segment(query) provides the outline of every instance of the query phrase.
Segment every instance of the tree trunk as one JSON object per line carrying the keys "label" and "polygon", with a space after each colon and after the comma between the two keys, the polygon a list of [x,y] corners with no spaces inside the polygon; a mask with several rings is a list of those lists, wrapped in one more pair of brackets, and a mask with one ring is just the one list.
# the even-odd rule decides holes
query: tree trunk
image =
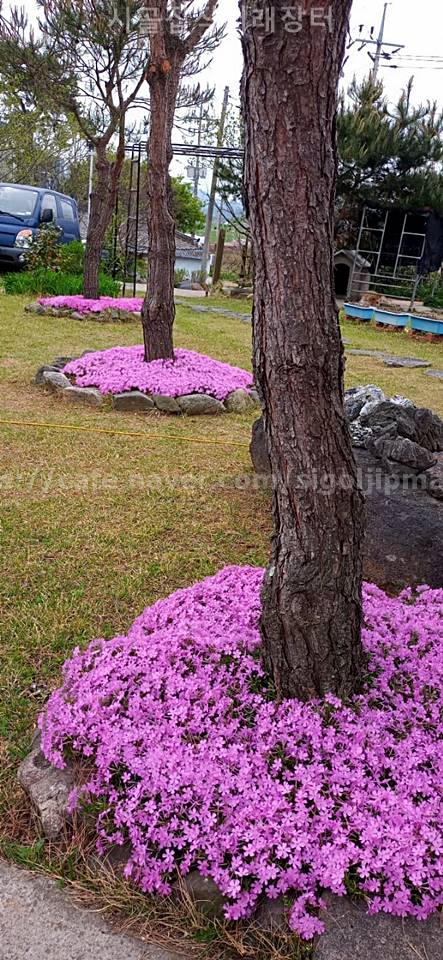
{"label": "tree trunk", "polygon": [[336,172],[335,125],[338,83],[351,0],[332,0],[332,25],[313,25],[310,14],[319,21],[317,0],[305,0],[302,30],[297,34],[284,29],[285,0],[273,0],[275,31],[265,34],[263,26],[248,26],[242,38],[245,62],[242,90],[246,135],[246,185],[254,255],[255,285],[253,328],[255,374],[264,403],[265,429],[273,473],[274,536],[271,563],[265,578],[261,626],[265,664],[273,676],[278,698],[295,697],[304,700],[330,692],[345,698],[357,690],[364,662],[360,636],[363,515],[363,499],[357,487],[356,469],[343,407],[343,352],[333,291],[333,204]]}
{"label": "tree trunk", "polygon": [[107,230],[113,216],[120,177],[125,154],[124,127],[120,131],[116,156],[112,162],[108,159],[106,147],[98,146],[97,151],[95,168],[96,172],[96,185],[91,197],[91,205],[86,242],[83,290],[83,297],[90,299],[96,299],[99,295],[99,275],[102,252]]}
{"label": "tree trunk", "polygon": [[142,320],[145,352],[144,358],[147,362],[157,359],[173,358],[173,326],[175,314],[174,292],[175,244],[175,222],[173,210],[173,196],[169,168],[172,158],[171,138],[181,65],[174,60],[160,59],[157,63],[153,63],[148,74],[151,101],[148,153],[148,284],[142,311]]}

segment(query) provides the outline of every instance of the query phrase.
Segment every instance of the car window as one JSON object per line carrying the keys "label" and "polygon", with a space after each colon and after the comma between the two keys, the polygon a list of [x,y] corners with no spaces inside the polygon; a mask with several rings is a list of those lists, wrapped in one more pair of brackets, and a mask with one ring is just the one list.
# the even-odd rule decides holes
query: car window
{"label": "car window", "polygon": [[57,207],[56,200],[54,196],[50,194],[45,194],[43,197],[41,207],[41,213],[49,209],[53,211],[53,219],[55,223],[57,216]]}
{"label": "car window", "polygon": [[35,207],[38,195],[36,191],[24,189],[16,186],[11,186],[7,184],[0,184],[0,209],[5,213],[9,213],[16,216],[27,217],[31,216]]}
{"label": "car window", "polygon": [[74,221],[75,219],[73,208],[72,204],[68,201],[59,199],[61,210],[62,216],[65,220]]}

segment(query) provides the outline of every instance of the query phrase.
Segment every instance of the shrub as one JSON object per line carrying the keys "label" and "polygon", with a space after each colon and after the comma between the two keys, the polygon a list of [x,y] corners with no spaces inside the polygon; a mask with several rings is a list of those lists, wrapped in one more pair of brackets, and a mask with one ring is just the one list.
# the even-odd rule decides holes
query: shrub
{"label": "shrub", "polygon": [[[4,293],[19,295],[30,295],[75,296],[82,293],[83,279],[81,275],[58,272],[50,269],[40,268],[23,272],[6,273],[3,278]],[[101,296],[116,297],[119,293],[119,284],[107,275],[102,273],[99,280],[99,292]]]}
{"label": "shrub", "polygon": [[176,269],[174,272],[174,287],[179,287],[184,280],[189,279],[186,269]]}
{"label": "shrub", "polygon": [[435,289],[428,289],[427,293],[423,296],[423,300],[424,306],[437,310],[443,310],[443,288],[441,287]]}
{"label": "shrub", "polygon": [[25,253],[25,259],[28,270],[45,269],[49,269],[53,270],[59,268],[61,256],[60,238],[62,230],[54,224],[43,224],[37,231]]}
{"label": "shrub", "polygon": [[84,261],[85,247],[81,241],[74,241],[60,247],[60,255],[59,262],[60,270],[69,275],[74,276],[82,276],[84,269]]}

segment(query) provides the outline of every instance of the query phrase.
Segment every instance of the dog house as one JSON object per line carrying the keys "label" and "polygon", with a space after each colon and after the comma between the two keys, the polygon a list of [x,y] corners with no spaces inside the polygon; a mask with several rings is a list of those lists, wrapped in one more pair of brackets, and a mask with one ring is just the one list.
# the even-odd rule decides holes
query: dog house
{"label": "dog house", "polygon": [[335,294],[338,299],[347,299],[349,296],[349,292],[351,276],[353,277],[353,288],[358,289],[358,294],[352,298],[355,300],[360,300],[363,293],[369,291],[370,279],[370,263],[354,250],[338,250],[334,255],[334,280]]}

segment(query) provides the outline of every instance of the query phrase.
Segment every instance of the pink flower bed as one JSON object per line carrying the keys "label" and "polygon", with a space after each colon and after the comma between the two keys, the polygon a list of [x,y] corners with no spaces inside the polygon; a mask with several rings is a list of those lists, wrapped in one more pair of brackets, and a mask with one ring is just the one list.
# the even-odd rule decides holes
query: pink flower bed
{"label": "pink flower bed", "polygon": [[39,298],[38,302],[42,305],[50,307],[71,309],[77,312],[84,313],[99,313],[104,310],[109,309],[119,309],[131,312],[140,313],[143,301],[143,298],[123,298],[101,297],[97,299],[85,299],[82,295],[72,296],[56,296]]}
{"label": "pink flower bed", "polygon": [[102,351],[92,352],[79,359],[72,361],[65,366],[63,373],[75,375],[77,386],[96,386],[102,394],[115,393],[136,389],[151,394],[164,394],[172,397],[193,393],[208,394],[222,401],[229,393],[238,388],[251,389],[253,385],[252,375],[246,371],[190,350],[177,349],[173,360],[157,360],[146,364],[143,360],[143,349],[140,345],[131,347],[117,347]]}
{"label": "pink flower bed", "polygon": [[228,567],[213,577],[176,593],[146,609],[124,636],[93,642],[84,653],[77,650],[65,665],[63,686],[52,695],[40,723],[45,756],[61,767],[66,744],[93,763],[94,772],[85,790],[88,796],[100,798],[103,810],[97,822],[100,849],[129,840],[133,851],[125,872],[145,891],[167,893],[176,868],[185,873],[194,867],[213,878],[227,898],[226,915],[232,919],[250,915],[262,894],[272,898],[291,892],[290,926],[307,940],[323,928],[316,914],[323,887],[344,895],[348,878],[369,896],[369,910],[425,918],[443,902],[442,773],[443,590],[420,589],[415,599],[408,590],[394,600],[372,585],[364,585],[364,645],[370,657],[370,675],[365,692],[346,706],[331,695],[321,701],[273,703],[260,665],[258,625],[262,569]]}

